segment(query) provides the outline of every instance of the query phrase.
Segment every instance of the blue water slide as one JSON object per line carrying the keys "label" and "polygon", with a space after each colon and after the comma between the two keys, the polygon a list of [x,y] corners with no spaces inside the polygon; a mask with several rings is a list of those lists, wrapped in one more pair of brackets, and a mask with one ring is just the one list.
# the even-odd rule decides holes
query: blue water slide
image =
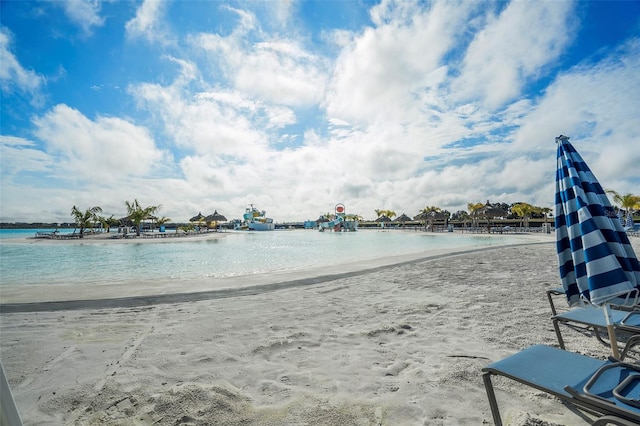
{"label": "blue water slide", "polygon": [[344,222],[344,218],[341,216],[337,216],[336,219],[333,220],[328,222],[323,222],[319,225],[323,228],[329,228],[333,227],[342,222]]}

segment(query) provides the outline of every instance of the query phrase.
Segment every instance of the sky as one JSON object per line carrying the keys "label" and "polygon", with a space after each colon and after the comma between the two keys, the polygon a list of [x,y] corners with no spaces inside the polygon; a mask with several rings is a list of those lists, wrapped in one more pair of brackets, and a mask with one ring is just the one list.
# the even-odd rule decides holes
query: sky
{"label": "sky", "polygon": [[83,210],[99,205],[106,216],[125,217],[125,202],[137,199],[142,206],[161,205],[159,215],[181,223],[201,212],[206,216],[217,210],[229,219],[238,218],[251,203],[278,222],[314,220],[342,202],[348,213],[375,220],[377,208],[411,216],[431,205],[453,212],[467,209],[468,203],[523,202],[550,209],[554,202],[557,135],[567,134],[603,186],[623,194],[640,194],[640,1],[325,1],[5,1],[1,1],[0,48],[0,222],[70,222],[73,205]]}

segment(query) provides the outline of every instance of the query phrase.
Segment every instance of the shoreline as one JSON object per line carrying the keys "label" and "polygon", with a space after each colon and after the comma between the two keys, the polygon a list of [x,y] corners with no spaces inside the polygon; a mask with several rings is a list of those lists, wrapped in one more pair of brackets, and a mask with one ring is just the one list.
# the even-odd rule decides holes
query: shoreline
{"label": "shoreline", "polygon": [[192,241],[222,238],[227,234],[234,231],[223,232],[212,232],[177,235],[169,234],[165,237],[154,237],[161,234],[155,232],[153,237],[138,236],[126,238],[115,233],[108,233],[90,234],[86,235],[82,238],[62,238],[58,239],[54,238],[23,237],[7,238],[0,240],[0,244],[99,244],[111,244],[150,243],[174,243],[184,241]]}
{"label": "shoreline", "polygon": [[[145,237],[144,235],[133,237],[118,237],[116,233],[108,233],[88,234],[81,238],[66,238],[57,239],[53,238],[23,237],[9,237],[0,239],[0,244],[48,244],[52,245],[59,244],[116,244],[157,243],[171,243],[195,241],[222,238],[231,235],[270,232],[318,232],[317,230],[301,229],[279,229],[271,231],[250,231],[228,230],[185,234],[176,236],[171,232],[165,237],[159,237],[160,233],[156,232]],[[356,232],[385,232],[422,234],[426,236],[440,236],[453,237],[468,236],[499,237],[510,236],[517,237],[550,238],[554,235],[541,232],[486,232],[483,227],[483,232],[465,232],[458,230],[453,232],[439,231],[425,231],[417,229],[364,228]]]}
{"label": "shoreline", "polygon": [[[18,407],[26,424],[78,425],[105,424],[173,425],[183,423],[243,424],[265,426],[311,424],[334,426],[347,424],[412,425],[466,425],[491,424],[491,415],[481,376],[481,367],[534,344],[556,345],[545,289],[559,286],[554,243],[548,242],[499,247],[381,267],[374,271],[307,285],[231,297],[146,306],[29,313],[2,313],[0,354]],[[504,421],[512,426],[583,426],[589,423],[553,398],[508,380],[496,380],[494,384]],[[569,330],[563,335],[568,349],[604,359],[609,351],[594,338]],[[637,252],[640,241],[632,242]]]}

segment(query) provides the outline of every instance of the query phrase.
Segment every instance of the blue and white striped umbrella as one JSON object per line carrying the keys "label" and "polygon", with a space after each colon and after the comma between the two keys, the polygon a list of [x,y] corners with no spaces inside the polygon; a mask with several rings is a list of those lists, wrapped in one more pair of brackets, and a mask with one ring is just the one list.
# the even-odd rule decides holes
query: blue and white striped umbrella
{"label": "blue and white striped umbrella", "polygon": [[636,304],[640,288],[640,265],[621,223],[600,184],[582,158],[565,136],[556,137],[557,145],[557,158],[555,214],[556,239],[560,276],[570,307],[587,301],[594,305],[599,306],[619,302],[621,297]]}
{"label": "blue and white striped umbrella", "polygon": [[630,228],[633,229],[634,227],[634,222],[631,211],[630,209],[627,213],[626,222],[626,228]]}

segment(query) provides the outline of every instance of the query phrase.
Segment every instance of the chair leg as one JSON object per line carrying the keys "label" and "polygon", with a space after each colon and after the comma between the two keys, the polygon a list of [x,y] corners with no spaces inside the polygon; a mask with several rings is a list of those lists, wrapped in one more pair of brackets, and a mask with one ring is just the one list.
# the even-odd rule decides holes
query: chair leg
{"label": "chair leg", "polygon": [[552,296],[553,291],[551,290],[549,290],[546,292],[552,313],[553,316],[557,315],[554,302]]}
{"label": "chair leg", "polygon": [[555,330],[556,335],[558,340],[559,346],[561,349],[565,350],[565,345],[563,340],[558,322],[558,320],[554,318],[552,318],[552,322]]}
{"label": "chair leg", "polygon": [[491,373],[485,372],[482,377],[489,402],[495,426],[502,426],[502,423],[497,402],[494,390],[492,385],[491,378]]}
{"label": "chair leg", "polygon": [[610,343],[605,341],[601,336],[597,326],[596,328],[595,325],[593,328],[596,339],[603,344],[607,346],[608,346],[612,345]]}
{"label": "chair leg", "polygon": [[620,358],[622,362],[626,356],[628,351],[634,346],[640,344],[640,335],[634,335],[628,339],[626,343],[625,347],[622,352]]}

